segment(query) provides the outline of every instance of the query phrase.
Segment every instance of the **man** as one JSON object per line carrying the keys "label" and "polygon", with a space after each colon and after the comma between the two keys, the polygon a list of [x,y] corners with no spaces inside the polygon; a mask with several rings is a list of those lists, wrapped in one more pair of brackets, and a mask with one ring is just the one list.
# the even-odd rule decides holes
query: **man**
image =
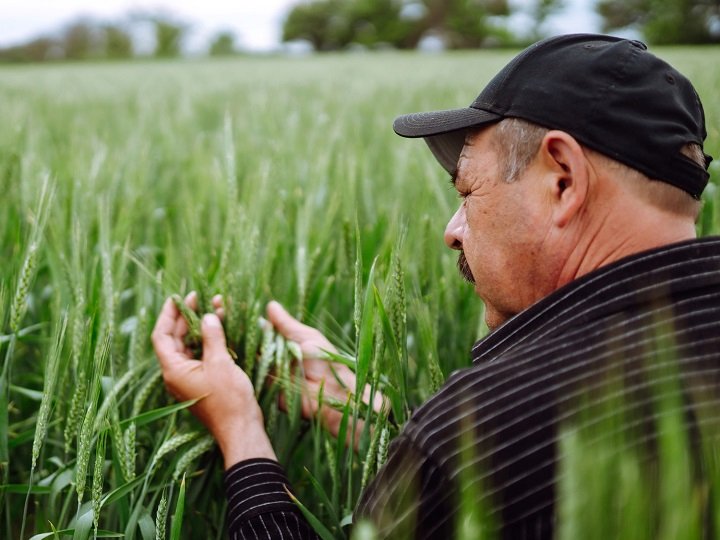
{"label": "man", "polygon": [[[417,411],[391,446],[388,461],[364,493],[354,517],[371,519],[382,537],[452,538],[462,490],[486,494],[476,504],[490,507],[504,538],[550,538],[554,527],[555,477],[560,423],[580,419],[579,395],[600,396],[622,384],[628,419],[640,413],[647,445],[653,447],[652,382],[676,366],[691,432],[720,422],[717,409],[720,393],[720,239],[695,240],[695,224],[711,158],[701,151],[706,134],[701,102],[688,80],[637,42],[607,36],[575,35],[547,39],[523,51],[490,82],[469,108],[399,117],[393,128],[404,137],[423,137],[440,163],[449,172],[463,201],[444,232],[447,246],[460,251],[459,268],[485,303],[487,324],[494,331],[472,348],[473,366],[452,375],[444,387]],[[182,400],[207,395],[193,409],[217,439],[225,458],[231,538],[302,538],[315,536],[284,491],[287,481],[265,433],[251,383],[227,356],[222,328],[215,314],[203,318],[204,354],[202,362],[186,358],[181,340],[186,328],[171,302],[165,304],[152,338],[170,391]],[[268,319],[288,338],[301,344],[311,397],[323,379],[331,392],[343,391],[317,356],[333,346],[316,330],[298,323],[273,301],[268,307]],[[331,432],[338,423],[331,412],[322,410]],[[314,414],[317,404],[305,403],[305,415]],[[352,386],[353,374],[344,369],[340,375]]]}

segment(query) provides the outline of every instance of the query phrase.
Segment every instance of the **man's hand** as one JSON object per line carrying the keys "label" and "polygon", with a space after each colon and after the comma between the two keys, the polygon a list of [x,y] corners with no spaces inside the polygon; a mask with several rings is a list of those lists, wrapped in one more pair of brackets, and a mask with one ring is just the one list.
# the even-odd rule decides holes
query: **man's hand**
{"label": "man's hand", "polygon": [[[168,299],[164,304],[152,334],[152,341],[162,369],[164,381],[169,392],[182,401],[201,398],[190,410],[208,429],[216,439],[223,454],[226,468],[242,460],[261,457],[277,459],[265,431],[262,412],[255,398],[252,383],[244,372],[234,363],[227,350],[225,335],[218,314],[207,314],[203,316],[201,329],[203,342],[202,360],[193,359],[192,354],[183,342],[187,331],[187,324],[172,301]],[[185,300],[192,309],[198,301],[192,292]]]}
{"label": "man's hand", "polygon": [[[337,436],[342,418],[342,413],[326,405],[320,407],[317,399],[321,384],[325,396],[330,396],[344,403],[350,393],[355,393],[356,379],[355,374],[346,366],[328,359],[325,351],[334,353],[338,351],[321,332],[296,320],[278,302],[272,301],[267,306],[268,319],[284,337],[299,344],[302,352],[305,377],[302,400],[302,413],[305,418],[315,417],[319,413],[326,428],[332,435]],[[380,410],[383,398],[381,394],[376,393],[373,405],[375,412]],[[363,393],[364,402],[369,402],[370,389],[368,384]],[[356,432],[356,445],[362,430],[362,425],[358,425]],[[349,433],[347,443],[351,442]]]}

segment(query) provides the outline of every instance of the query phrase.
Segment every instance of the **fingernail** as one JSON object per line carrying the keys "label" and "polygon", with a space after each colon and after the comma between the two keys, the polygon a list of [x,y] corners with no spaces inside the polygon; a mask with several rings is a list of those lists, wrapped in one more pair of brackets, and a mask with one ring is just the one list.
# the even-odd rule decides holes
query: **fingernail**
{"label": "fingernail", "polygon": [[205,314],[203,318],[203,322],[209,327],[217,327],[215,328],[221,327],[221,324],[219,319],[216,315],[212,314]]}

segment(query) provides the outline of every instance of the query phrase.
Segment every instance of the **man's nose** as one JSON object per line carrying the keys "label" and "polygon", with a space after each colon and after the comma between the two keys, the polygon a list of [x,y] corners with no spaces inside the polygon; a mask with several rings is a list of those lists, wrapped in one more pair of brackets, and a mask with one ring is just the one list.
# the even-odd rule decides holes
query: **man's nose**
{"label": "man's nose", "polygon": [[461,205],[447,224],[444,234],[444,240],[447,246],[452,249],[461,250],[463,246],[463,236],[465,228],[465,210],[464,205]]}

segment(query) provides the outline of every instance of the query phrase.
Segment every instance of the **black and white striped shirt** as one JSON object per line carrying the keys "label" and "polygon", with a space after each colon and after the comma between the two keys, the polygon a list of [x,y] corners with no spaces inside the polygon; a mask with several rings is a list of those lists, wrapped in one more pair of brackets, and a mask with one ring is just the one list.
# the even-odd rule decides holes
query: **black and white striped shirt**
{"label": "black and white striped shirt", "polygon": [[[656,440],[654,400],[658,382],[673,373],[679,385],[681,410],[695,439],[699,428],[720,423],[720,238],[708,238],[675,244],[629,257],[586,275],[560,289],[518,315],[473,346],[473,365],[453,374],[441,390],[416,411],[400,435],[391,444],[388,460],[364,493],[355,512],[355,519],[371,519],[383,538],[452,538],[462,491],[479,494],[477,504],[487,509],[504,538],[550,538],[553,532],[556,469],[560,426],[567,422],[583,426],[596,420],[583,413],[588,396],[599,402],[622,387],[623,418],[632,418],[639,434],[633,442],[651,450]],[[249,460],[234,465],[226,474],[229,538],[316,538],[315,534],[283,489],[288,483],[281,466],[269,460]]]}

